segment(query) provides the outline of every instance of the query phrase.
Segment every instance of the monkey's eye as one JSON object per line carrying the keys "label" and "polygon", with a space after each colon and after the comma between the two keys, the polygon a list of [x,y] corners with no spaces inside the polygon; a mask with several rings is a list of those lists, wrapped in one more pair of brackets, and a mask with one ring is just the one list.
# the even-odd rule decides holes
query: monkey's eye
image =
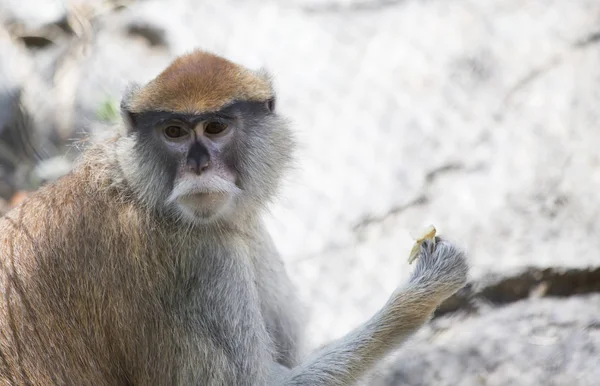
{"label": "monkey's eye", "polygon": [[228,125],[224,123],[216,121],[211,121],[213,122],[208,122],[205,126],[205,133],[210,135],[214,135],[219,134],[223,132],[227,129]]}
{"label": "monkey's eye", "polygon": [[186,136],[190,133],[184,128],[180,126],[174,125],[170,125],[164,129],[164,133],[167,138],[172,139],[178,139]]}

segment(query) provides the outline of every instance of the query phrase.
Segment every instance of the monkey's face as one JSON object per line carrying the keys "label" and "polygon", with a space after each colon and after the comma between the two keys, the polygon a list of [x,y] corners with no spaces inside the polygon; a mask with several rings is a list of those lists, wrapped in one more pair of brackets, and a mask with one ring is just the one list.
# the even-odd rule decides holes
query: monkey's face
{"label": "monkey's face", "polygon": [[289,162],[293,145],[291,134],[282,120],[275,115],[273,100],[262,102],[237,102],[217,111],[195,114],[160,112],[129,113],[131,129],[130,137],[134,142],[132,150],[136,157],[128,157],[129,162],[135,162],[138,176],[128,179],[146,202],[161,207],[185,220],[197,223],[207,223],[216,220],[226,220],[237,214],[259,209],[274,194],[283,171]]}

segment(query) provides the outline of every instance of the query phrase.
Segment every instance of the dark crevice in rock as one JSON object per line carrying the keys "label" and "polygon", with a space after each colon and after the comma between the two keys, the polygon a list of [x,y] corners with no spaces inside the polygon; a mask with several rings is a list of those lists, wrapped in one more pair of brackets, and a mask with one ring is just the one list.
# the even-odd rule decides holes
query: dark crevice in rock
{"label": "dark crevice in rock", "polygon": [[502,103],[501,111],[495,114],[495,121],[502,121],[504,118],[504,112],[512,100],[515,95],[541,77],[565,62],[569,54],[576,50],[585,49],[599,42],[600,42],[600,31],[594,31],[572,43],[570,48],[566,53],[554,55],[541,66],[533,68],[512,87],[509,90],[505,96]]}
{"label": "dark crevice in rock", "polygon": [[444,302],[436,311],[434,317],[460,311],[472,312],[477,310],[479,304],[490,304],[496,306],[503,305],[532,297],[565,297],[576,295],[600,292],[600,267],[585,269],[568,269],[552,268],[540,269],[531,267],[516,275],[504,277],[487,276],[477,283],[470,283]]}
{"label": "dark crevice in rock", "polygon": [[168,45],[164,29],[157,27],[145,24],[131,23],[127,28],[127,35],[134,37],[140,37],[146,41],[151,47],[167,47]]}
{"label": "dark crevice in rock", "polygon": [[445,173],[462,170],[466,167],[460,163],[448,163],[450,164],[443,165],[430,171],[426,173],[425,178],[425,183],[431,183],[439,176]]}
{"label": "dark crevice in rock", "polygon": [[429,202],[429,198],[423,194],[418,196],[412,200],[402,205],[392,207],[385,213],[381,216],[368,216],[360,220],[357,224],[353,226],[353,232],[359,232],[370,226],[375,224],[379,224],[383,222],[388,218],[399,214],[412,207],[425,205]]}
{"label": "dark crevice in rock", "polygon": [[17,23],[10,24],[7,29],[14,38],[22,43],[27,48],[31,50],[38,50],[59,44],[72,34],[67,30],[68,24],[58,21],[57,23],[53,23],[36,28],[29,28],[23,24]]}
{"label": "dark crevice in rock", "polygon": [[66,34],[70,35],[74,35],[76,33],[75,32],[69,21],[67,17],[65,16],[56,22],[55,25],[57,27],[63,32]]}
{"label": "dark crevice in rock", "polygon": [[431,185],[439,178],[445,174],[457,172],[469,173],[480,170],[485,166],[480,164],[473,167],[467,167],[463,164],[458,162],[451,162],[444,164],[429,171],[425,172],[424,179],[424,183],[420,191],[421,193],[411,200],[401,205],[394,206],[380,216],[366,216],[357,222],[352,229],[355,233],[362,233],[367,227],[379,225],[391,217],[396,216],[411,208],[428,204],[430,201],[430,196],[428,192]]}
{"label": "dark crevice in rock", "polygon": [[31,36],[21,36],[20,39],[28,49],[39,49],[44,48],[55,43],[52,40],[44,36],[29,35]]}
{"label": "dark crevice in rock", "polygon": [[584,48],[590,45],[600,42],[600,31],[595,31],[597,32],[590,33],[590,34],[574,44],[575,49],[576,48]]}

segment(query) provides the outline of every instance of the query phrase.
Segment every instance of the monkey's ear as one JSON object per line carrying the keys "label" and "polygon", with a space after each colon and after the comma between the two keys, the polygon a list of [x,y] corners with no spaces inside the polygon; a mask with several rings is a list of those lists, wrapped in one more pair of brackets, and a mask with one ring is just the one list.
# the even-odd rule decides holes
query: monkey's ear
{"label": "monkey's ear", "polygon": [[267,109],[271,112],[275,112],[276,104],[276,94],[274,88],[273,81],[273,77],[271,73],[267,69],[263,67],[256,71],[256,74],[264,79],[269,85],[273,96],[266,101],[266,105]]}
{"label": "monkey's ear", "polygon": [[130,104],[133,98],[137,92],[140,88],[139,84],[133,83],[129,83],[126,87],[120,104],[121,114],[123,120],[126,127],[128,131],[132,130],[136,124],[135,119],[135,115],[130,108]]}
{"label": "monkey's ear", "polygon": [[276,104],[276,98],[274,95],[273,97],[268,100],[267,99],[266,106],[269,111],[269,112],[273,113],[275,112]]}

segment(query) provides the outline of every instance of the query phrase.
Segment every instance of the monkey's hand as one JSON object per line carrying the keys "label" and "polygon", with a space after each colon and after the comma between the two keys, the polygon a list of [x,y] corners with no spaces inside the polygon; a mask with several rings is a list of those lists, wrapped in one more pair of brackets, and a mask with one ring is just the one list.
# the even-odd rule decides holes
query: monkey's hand
{"label": "monkey's hand", "polygon": [[438,301],[441,302],[453,294],[465,285],[467,280],[468,268],[466,258],[464,253],[450,242],[439,237],[425,240],[421,244],[416,266],[409,282],[410,286],[439,296]]}

